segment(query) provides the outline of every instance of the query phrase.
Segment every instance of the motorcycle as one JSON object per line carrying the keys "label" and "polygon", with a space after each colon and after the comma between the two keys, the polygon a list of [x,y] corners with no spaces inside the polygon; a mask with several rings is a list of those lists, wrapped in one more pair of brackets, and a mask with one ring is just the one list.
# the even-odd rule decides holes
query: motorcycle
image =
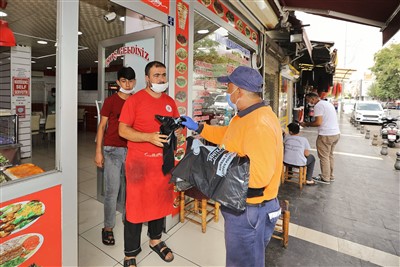
{"label": "motorcycle", "polygon": [[383,118],[382,119],[383,123],[382,124],[381,133],[382,139],[386,139],[388,142],[388,147],[392,147],[391,148],[395,147],[395,143],[400,142],[400,131],[396,122],[397,122],[398,118],[389,117],[385,117]]}

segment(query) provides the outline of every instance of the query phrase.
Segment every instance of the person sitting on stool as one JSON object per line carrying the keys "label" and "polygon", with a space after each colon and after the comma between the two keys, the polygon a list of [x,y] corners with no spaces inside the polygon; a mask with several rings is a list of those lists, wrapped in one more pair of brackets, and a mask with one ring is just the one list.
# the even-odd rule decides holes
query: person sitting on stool
{"label": "person sitting on stool", "polygon": [[307,166],[306,181],[306,185],[314,185],[317,184],[313,181],[312,176],[314,168],[315,162],[315,157],[309,152],[310,148],[310,144],[306,138],[299,135],[300,129],[299,125],[296,123],[290,123],[287,127],[289,130],[289,135],[285,135],[284,140],[284,163],[287,164],[297,166]]}

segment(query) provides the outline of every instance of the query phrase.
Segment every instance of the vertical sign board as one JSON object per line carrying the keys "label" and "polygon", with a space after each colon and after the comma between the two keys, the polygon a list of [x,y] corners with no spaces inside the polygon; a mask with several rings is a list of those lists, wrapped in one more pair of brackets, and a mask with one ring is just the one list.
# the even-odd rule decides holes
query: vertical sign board
{"label": "vertical sign board", "polygon": [[11,107],[12,113],[19,115],[19,131],[18,142],[22,145],[21,150],[21,157],[26,158],[31,157],[31,121],[30,123],[31,115],[31,52],[31,48],[29,47],[16,46],[11,48],[11,54],[10,58],[11,66]]}
{"label": "vertical sign board", "polygon": [[[175,52],[175,101],[177,105],[179,113],[181,116],[189,114],[187,111],[188,107],[188,67],[189,59],[188,61],[189,25],[189,6],[181,0],[177,0],[176,3],[175,28],[176,33],[175,46],[176,47]],[[186,145],[186,135],[187,129],[185,128],[182,135],[177,142],[177,149],[175,155],[175,165],[182,159],[185,153]],[[179,195],[177,192],[175,200],[175,207],[179,207]],[[174,214],[178,213],[179,209],[176,209]]]}
{"label": "vertical sign board", "polygon": [[[53,187],[18,198],[4,202],[0,202],[0,219],[3,223],[0,233],[0,266],[61,266],[61,246],[62,242],[61,235],[61,186],[58,185]],[[4,228],[5,223],[10,225]]]}

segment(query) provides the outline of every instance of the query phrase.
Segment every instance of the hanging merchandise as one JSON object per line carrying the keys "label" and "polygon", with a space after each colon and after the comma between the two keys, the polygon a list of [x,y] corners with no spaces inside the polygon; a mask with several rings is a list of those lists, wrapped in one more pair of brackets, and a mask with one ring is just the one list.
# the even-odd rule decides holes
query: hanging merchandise
{"label": "hanging merchandise", "polygon": [[187,141],[187,149],[186,154],[178,164],[172,171],[172,177],[170,182],[174,183],[179,191],[186,190],[194,186],[207,197],[236,212],[241,212],[245,210],[247,196],[249,177],[249,167],[250,163],[248,157],[239,157],[236,153],[232,153],[218,147],[212,146],[206,146],[197,139],[188,136]]}
{"label": "hanging merchandise", "polygon": [[342,84],[341,83],[337,83],[337,88],[336,92],[335,97],[338,98],[342,92]]}
{"label": "hanging merchandise", "polygon": [[337,92],[337,84],[336,82],[333,86],[332,93],[331,91],[331,96],[335,97]]}

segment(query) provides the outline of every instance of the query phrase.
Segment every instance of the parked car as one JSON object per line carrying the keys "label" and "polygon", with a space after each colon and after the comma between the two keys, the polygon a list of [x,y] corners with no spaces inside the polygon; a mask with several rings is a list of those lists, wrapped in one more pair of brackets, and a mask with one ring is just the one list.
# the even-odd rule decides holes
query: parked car
{"label": "parked car", "polygon": [[226,110],[230,111],[233,110],[229,105],[226,98],[226,95],[219,95],[215,97],[214,103],[211,107],[215,109],[216,114],[224,114]]}
{"label": "parked car", "polygon": [[377,102],[360,101],[355,103],[352,111],[351,118],[353,120],[363,123],[375,123],[382,124],[382,117],[383,119],[385,113],[383,108],[381,104]]}
{"label": "parked car", "polygon": [[396,109],[396,103],[394,102],[387,102],[386,104],[385,102],[384,108],[389,109]]}

